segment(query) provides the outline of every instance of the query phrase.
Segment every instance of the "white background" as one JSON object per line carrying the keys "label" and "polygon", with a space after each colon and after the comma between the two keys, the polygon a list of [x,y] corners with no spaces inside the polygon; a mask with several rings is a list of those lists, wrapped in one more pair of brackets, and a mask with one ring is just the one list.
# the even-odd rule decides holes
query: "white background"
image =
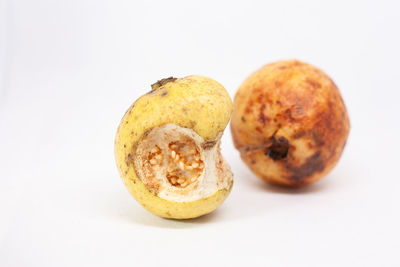
{"label": "white background", "polygon": [[[400,21],[398,1],[159,1],[2,0],[0,4],[0,266],[334,266],[400,266],[400,237],[399,105],[400,89]],[[150,84],[169,76],[181,77],[193,74],[207,75],[222,83],[233,97],[239,85],[250,73],[267,63],[287,58],[296,58],[314,64],[327,72],[340,88],[350,115],[352,128],[347,147],[337,167],[323,180],[304,189],[292,190],[269,186],[257,179],[242,162],[232,144],[229,127],[223,137],[223,152],[235,175],[234,189],[224,204],[210,215],[187,221],[164,220],[148,213],[130,196],[118,176],[113,153],[114,136],[119,122],[125,111],[135,99],[150,89]]]}

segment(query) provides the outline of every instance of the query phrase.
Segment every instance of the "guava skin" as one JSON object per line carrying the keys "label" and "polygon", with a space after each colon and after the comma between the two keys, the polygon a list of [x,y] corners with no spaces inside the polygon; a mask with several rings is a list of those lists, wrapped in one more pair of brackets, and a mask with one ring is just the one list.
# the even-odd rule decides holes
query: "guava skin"
{"label": "guava skin", "polygon": [[301,187],[312,183],[320,179],[332,170],[341,156],[349,133],[350,123],[344,102],[336,85],[323,71],[309,64],[294,60],[286,60],[266,65],[249,76],[240,87],[235,95],[231,123],[231,129],[234,145],[240,152],[241,157],[248,167],[260,178],[270,183],[292,187]]}
{"label": "guava skin", "polygon": [[[154,214],[165,218],[186,219],[198,217],[211,212],[221,205],[231,191],[233,181],[229,180],[229,186],[216,192],[208,197],[188,202],[177,202],[164,199],[157,195],[157,190],[151,190],[144,184],[135,168],[135,160],[137,160],[135,153],[138,143],[153,129],[168,124],[172,124],[192,130],[204,140],[204,145],[212,144],[219,145],[219,140],[230,118],[232,110],[232,102],[230,97],[223,86],[212,79],[202,76],[189,76],[181,79],[171,78],[163,79],[152,85],[152,90],[137,99],[126,112],[119,125],[115,141],[115,156],[119,172],[124,184],[133,197],[145,208]],[[228,175],[232,175],[229,169]]]}

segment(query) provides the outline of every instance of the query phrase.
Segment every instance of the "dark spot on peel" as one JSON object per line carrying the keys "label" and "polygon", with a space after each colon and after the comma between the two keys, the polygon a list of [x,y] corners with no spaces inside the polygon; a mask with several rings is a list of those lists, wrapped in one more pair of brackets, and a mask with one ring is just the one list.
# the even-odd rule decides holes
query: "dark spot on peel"
{"label": "dark spot on peel", "polygon": [[291,172],[291,176],[290,177],[294,183],[299,185],[303,183],[305,179],[313,175],[314,173],[323,171],[325,167],[323,161],[321,157],[321,151],[317,151],[311,156],[306,160],[306,162],[299,166],[293,166],[289,164],[288,163],[285,167],[286,169]]}
{"label": "dark spot on peel", "polygon": [[245,120],[244,116],[242,116],[241,119],[242,122],[246,122],[246,118]]}
{"label": "dark spot on peel", "polygon": [[247,105],[245,109],[245,113],[251,113],[251,109],[252,111],[251,107],[253,106],[253,102],[254,101],[250,100]]}
{"label": "dark spot on peel", "polygon": [[320,147],[324,145],[325,143],[322,136],[317,132],[316,131],[312,131],[312,133],[311,131],[312,137],[316,146],[316,147]]}
{"label": "dark spot on peel", "polygon": [[302,137],[306,135],[306,131],[305,130],[301,130],[301,131],[295,133],[291,136],[293,139],[297,139]]}
{"label": "dark spot on peel", "polygon": [[126,144],[122,145],[125,147],[123,148],[126,148]]}
{"label": "dark spot on peel", "polygon": [[165,92],[162,92],[160,96],[162,97],[166,97],[164,96],[168,95],[168,91],[163,91]]}
{"label": "dark spot on peel", "polygon": [[294,108],[295,114],[297,114],[297,116],[302,115],[304,113],[304,109],[302,105],[296,105]]}
{"label": "dark spot on peel", "polygon": [[197,122],[192,120],[188,123],[190,124],[190,128],[194,128],[196,126]]}
{"label": "dark spot on peel", "polygon": [[295,121],[295,120],[292,115],[292,110],[290,109],[286,109],[284,115],[285,113],[284,117],[285,117],[287,121],[291,122]]}
{"label": "dark spot on peel", "polygon": [[209,140],[211,141],[206,141],[202,144],[202,148],[205,150],[212,149],[210,148],[214,147],[217,142],[216,140]]}
{"label": "dark spot on peel", "polygon": [[286,158],[289,150],[290,145],[288,140],[284,137],[283,136],[276,139],[275,136],[272,136],[272,145],[266,150],[265,155],[268,156],[274,160],[280,160]]}
{"label": "dark spot on peel", "polygon": [[321,84],[319,82],[309,79],[307,79],[306,82],[315,89],[317,89],[321,88]]}
{"label": "dark spot on peel", "polygon": [[269,118],[268,117],[264,115],[264,110],[266,106],[265,104],[262,104],[260,108],[260,112],[259,114],[258,121],[264,126],[269,120]]}
{"label": "dark spot on peel", "polygon": [[126,165],[129,166],[132,164],[133,164],[133,156],[130,152],[126,157],[125,160]]}

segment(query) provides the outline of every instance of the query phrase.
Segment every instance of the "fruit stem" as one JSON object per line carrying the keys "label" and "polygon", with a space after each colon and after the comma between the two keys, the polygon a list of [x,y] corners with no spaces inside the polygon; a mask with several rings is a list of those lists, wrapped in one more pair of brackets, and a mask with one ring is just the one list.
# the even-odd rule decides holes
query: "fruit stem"
{"label": "fruit stem", "polygon": [[166,78],[159,80],[155,83],[151,85],[153,91],[161,87],[170,82],[172,82],[176,80],[178,78],[175,78],[171,76],[171,77]]}

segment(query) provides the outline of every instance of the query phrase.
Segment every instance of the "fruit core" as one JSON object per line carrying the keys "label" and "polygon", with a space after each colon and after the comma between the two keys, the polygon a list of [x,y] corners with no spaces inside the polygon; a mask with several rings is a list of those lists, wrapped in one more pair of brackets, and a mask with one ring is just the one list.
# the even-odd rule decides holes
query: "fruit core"
{"label": "fruit core", "polygon": [[197,133],[190,129],[178,126],[174,124],[168,124],[154,128],[145,134],[138,143],[135,152],[137,160],[135,162],[135,169],[139,178],[152,193],[165,199],[183,202],[203,198],[211,195],[221,188],[227,188],[232,175],[219,150],[219,142],[212,147],[203,148],[206,143]]}
{"label": "fruit core", "polygon": [[156,176],[158,175],[165,176],[170,184],[177,187],[186,187],[191,184],[196,182],[201,174],[204,166],[203,162],[200,158],[200,153],[193,140],[183,135],[180,140],[169,142],[167,146],[164,146],[162,150],[158,145],[154,145],[147,153],[144,160],[145,173],[151,176]]}

